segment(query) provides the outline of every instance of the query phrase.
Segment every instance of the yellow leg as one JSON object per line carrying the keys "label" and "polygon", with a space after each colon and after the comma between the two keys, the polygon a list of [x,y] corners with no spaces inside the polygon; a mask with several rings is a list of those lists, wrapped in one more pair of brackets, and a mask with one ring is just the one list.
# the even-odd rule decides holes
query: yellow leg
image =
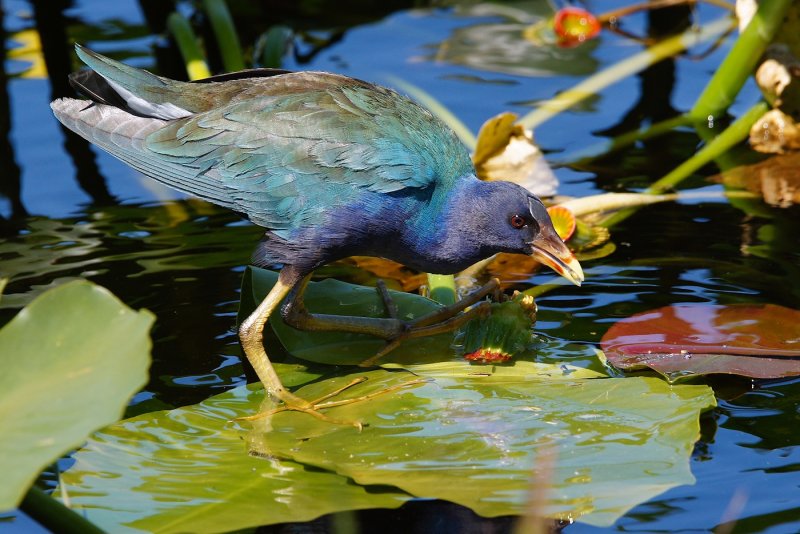
{"label": "yellow leg", "polygon": [[[300,411],[327,422],[362,428],[362,422],[333,419],[319,410],[370,399],[375,396],[403,387],[419,383],[423,380],[414,380],[382,391],[359,397],[334,401],[327,400],[363,380],[357,380],[318,399],[307,401],[291,393],[281,382],[263,346],[263,330],[268,320],[287,295],[291,294],[288,310],[284,310],[284,317],[299,328],[314,331],[342,331],[369,334],[386,339],[388,343],[384,349],[360,365],[370,366],[406,339],[452,331],[474,317],[489,312],[489,302],[479,302],[486,296],[497,291],[499,284],[495,279],[453,305],[438,310],[409,323],[397,319],[394,304],[385,289],[380,287],[389,318],[372,318],[310,314],[305,309],[301,298],[310,276],[298,277],[291,267],[286,267],[281,272],[275,285],[251,315],[240,325],[239,333],[244,352],[269,396],[282,402],[282,406],[239,420],[252,420],[272,415],[284,411]],[[471,310],[463,310],[472,305]]]}
{"label": "yellow leg", "polygon": [[294,284],[283,281],[284,276],[279,276],[278,281],[254,312],[240,325],[239,332],[241,343],[246,356],[256,372],[268,395],[279,400],[284,403],[283,410],[291,410],[304,412],[330,423],[348,425],[361,429],[362,423],[355,421],[345,421],[331,418],[319,412],[315,404],[307,401],[289,392],[282,383],[269,359],[263,345],[263,330],[272,313],[280,304],[283,299],[291,290]]}

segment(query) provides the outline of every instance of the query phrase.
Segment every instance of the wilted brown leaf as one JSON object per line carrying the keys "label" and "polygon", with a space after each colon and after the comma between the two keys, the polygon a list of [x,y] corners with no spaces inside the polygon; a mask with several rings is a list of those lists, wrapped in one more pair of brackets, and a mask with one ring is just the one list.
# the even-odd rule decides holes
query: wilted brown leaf
{"label": "wilted brown leaf", "polygon": [[735,188],[745,189],[762,196],[767,203],[773,206],[785,208],[800,202],[800,153],[795,152],[773,156],[757,164],[741,166],[714,177],[714,180]]}
{"label": "wilted brown leaf", "polygon": [[473,159],[478,177],[484,180],[506,180],[519,184],[538,196],[547,197],[554,195],[558,185],[558,181],[534,142],[532,132],[515,123],[517,115],[506,112],[491,118],[484,123],[479,132],[477,144]]}

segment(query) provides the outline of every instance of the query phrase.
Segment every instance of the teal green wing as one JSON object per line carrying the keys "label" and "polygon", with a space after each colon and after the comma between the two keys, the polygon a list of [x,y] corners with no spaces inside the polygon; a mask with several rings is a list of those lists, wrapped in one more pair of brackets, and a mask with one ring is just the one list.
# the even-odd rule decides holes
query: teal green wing
{"label": "teal green wing", "polygon": [[[473,171],[468,152],[452,131],[422,107],[390,90],[334,75],[313,73],[319,89],[263,96],[236,102],[171,122],[147,136],[145,147],[159,163],[160,180],[179,189],[212,199],[225,197],[221,203],[244,213],[255,223],[270,229],[279,230],[313,222],[326,209],[357,200],[364,191],[390,193],[409,188],[419,189],[441,185],[448,187],[452,181]],[[329,77],[328,83],[320,83],[320,76]],[[294,77],[311,74],[298,72]]]}

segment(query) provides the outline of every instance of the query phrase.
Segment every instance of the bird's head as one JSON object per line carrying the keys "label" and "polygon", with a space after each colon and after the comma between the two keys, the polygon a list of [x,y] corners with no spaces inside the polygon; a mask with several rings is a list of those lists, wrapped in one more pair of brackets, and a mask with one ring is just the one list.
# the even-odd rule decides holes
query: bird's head
{"label": "bird's head", "polygon": [[584,281],[584,275],[580,264],[556,232],[546,208],[540,200],[525,189],[513,183],[499,182],[482,182],[487,185],[480,201],[483,205],[481,210],[488,218],[482,222],[480,231],[484,233],[479,238],[488,245],[502,251],[529,254],[578,286]]}

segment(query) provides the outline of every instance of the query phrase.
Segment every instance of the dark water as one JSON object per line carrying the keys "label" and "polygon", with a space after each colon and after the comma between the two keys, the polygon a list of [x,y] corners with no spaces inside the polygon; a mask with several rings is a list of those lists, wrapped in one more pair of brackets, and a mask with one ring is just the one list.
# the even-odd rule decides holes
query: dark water
{"label": "dark water", "polygon": [[[41,290],[72,278],[88,278],[110,289],[130,306],[155,312],[153,365],[150,383],[132,402],[128,415],[194,403],[246,381],[234,328],[240,278],[260,231],[225,211],[181,196],[141,177],[112,158],[66,138],[46,106],[52,97],[68,94],[60,73],[70,70],[65,39],[79,40],[99,51],[174,76],[181,75],[174,52],[146,21],[141,5],[153,9],[152,2],[3,2],[6,39],[35,26],[65,29],[47,32],[44,45],[53,79],[20,77],[27,63],[7,60],[5,85],[11,130],[3,133],[11,153],[2,160],[0,271],[12,277],[0,307],[3,322]],[[485,119],[502,111],[527,112],[531,106],[640,48],[613,34],[570,56],[537,59],[531,50],[512,51],[503,36],[520,28],[510,16],[544,12],[543,2],[508,2],[499,7],[440,7],[415,9],[398,1],[372,5],[323,3],[321,11],[285,2],[273,9],[232,1],[242,21],[242,42],[249,43],[268,25],[279,21],[308,33],[297,40],[296,55],[285,58],[284,68],[330,70],[389,85],[394,75],[431,92],[475,132]],[[564,287],[541,296],[538,332],[555,340],[597,343],[614,320],[662,305],[681,303],[771,303],[800,309],[798,211],[763,207],[762,216],[749,215],[721,200],[646,207],[614,229],[615,254],[584,264],[588,280],[582,288]],[[609,530],[644,532],[706,532],[734,518],[733,532],[800,532],[800,381],[712,380],[720,406],[703,416],[703,433],[691,461],[697,484],[675,488],[631,511]],[[687,110],[731,43],[727,42],[700,62],[683,58],[658,68],[651,79],[632,77],[615,84],[579,108],[552,119],[535,131],[537,140],[554,161],[601,142],[609,132],[628,130],[674,109]],[[637,145],[583,169],[557,168],[561,194],[576,196],[645,185],[690,156],[699,140],[688,129],[651,143]],[[454,506],[415,502],[396,512],[365,512],[360,515],[365,531],[390,520],[408,530],[450,532],[474,530],[506,531],[510,520],[484,521]],[[731,111],[738,115],[758,99],[757,91],[748,84]],[[716,190],[702,178],[718,171],[709,166],[688,185]],[[552,278],[543,272],[519,285],[520,290]],[[600,531],[579,524],[566,527],[566,533]],[[715,18],[720,12],[702,6],[700,20]],[[633,17],[631,27],[644,33],[644,17]],[[616,2],[595,2],[597,12],[616,6]],[[0,529],[30,528],[0,521]],[[645,102],[637,112],[623,119],[638,101]]]}

